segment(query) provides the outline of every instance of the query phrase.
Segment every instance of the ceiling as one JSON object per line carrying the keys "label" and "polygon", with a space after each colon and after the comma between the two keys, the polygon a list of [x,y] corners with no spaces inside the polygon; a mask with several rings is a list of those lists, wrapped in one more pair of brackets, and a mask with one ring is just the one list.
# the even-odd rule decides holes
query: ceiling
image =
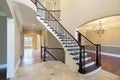
{"label": "ceiling", "polygon": [[19,21],[23,28],[23,29],[36,30],[42,30],[44,28],[42,24],[37,20],[36,16],[36,12],[34,10],[27,6],[23,4],[19,3],[14,3],[14,9],[17,17]]}
{"label": "ceiling", "polygon": [[103,26],[107,29],[116,27],[120,27],[120,16],[118,15],[119,16],[114,16],[100,19],[87,23],[79,27],[79,30],[84,30],[88,31],[95,30],[99,25],[99,20],[101,20],[101,22],[102,26]]}

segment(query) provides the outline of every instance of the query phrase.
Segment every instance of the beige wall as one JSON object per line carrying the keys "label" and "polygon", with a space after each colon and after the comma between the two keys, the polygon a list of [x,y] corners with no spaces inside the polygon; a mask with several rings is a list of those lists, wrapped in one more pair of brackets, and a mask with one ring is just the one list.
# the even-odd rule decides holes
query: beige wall
{"label": "beige wall", "polygon": [[62,47],[58,40],[49,32],[47,32],[47,46],[51,48],[62,48]]}
{"label": "beige wall", "polygon": [[41,40],[40,38],[41,42],[41,46],[47,46],[51,48],[62,48],[62,47],[58,41],[49,31],[43,30],[42,31]]}
{"label": "beige wall", "polygon": [[22,32],[20,28],[22,26],[20,25],[16,16],[15,17],[15,65],[14,65],[16,68],[16,64],[17,65],[20,58],[20,55],[23,54],[23,51],[21,47],[22,45],[21,39],[22,37],[21,38]]}
{"label": "beige wall", "polygon": [[75,29],[77,27],[87,22],[103,17],[113,15],[120,14],[120,4],[119,6],[120,0],[61,0],[61,21],[65,28],[73,35],[74,35]]}
{"label": "beige wall", "polygon": [[25,38],[25,36],[29,36],[33,38],[32,40],[33,40],[32,44],[33,43],[32,45],[34,46],[24,46],[24,48],[40,48],[40,43],[41,45],[40,40],[40,38],[41,34],[42,34],[40,30],[33,30],[35,31],[31,30],[23,30],[24,36]]}
{"label": "beige wall", "polygon": [[47,46],[47,31],[46,30],[42,30],[41,43],[42,43],[41,46]]}
{"label": "beige wall", "polygon": [[96,34],[96,33],[92,31],[86,32],[86,37],[91,40],[91,41],[95,43],[99,43],[103,45],[107,45],[112,46],[110,45],[120,46],[120,36],[119,38],[120,27],[115,27],[117,28],[111,28],[106,30],[104,34],[100,37],[97,35]]}

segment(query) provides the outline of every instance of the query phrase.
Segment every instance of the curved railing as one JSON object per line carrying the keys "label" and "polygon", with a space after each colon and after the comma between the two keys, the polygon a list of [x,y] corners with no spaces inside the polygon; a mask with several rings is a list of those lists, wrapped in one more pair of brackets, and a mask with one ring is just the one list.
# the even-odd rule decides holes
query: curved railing
{"label": "curved railing", "polygon": [[101,65],[101,45],[100,44],[96,44],[94,43],[86,37],[84,35],[78,31],[77,30],[78,35],[78,39],[82,46],[83,45],[86,47],[84,48],[87,53],[90,53],[88,55],[92,56],[92,60],[96,61],[97,66],[98,65]]}
{"label": "curved railing", "polygon": [[[41,19],[45,19],[46,21],[48,21],[48,24],[56,24],[57,26],[56,28],[55,27],[53,27],[55,31],[55,30],[62,35],[64,33],[65,37],[70,37],[74,39],[80,45],[80,43],[63,26],[38,0],[31,0],[37,6],[37,9],[38,9],[38,16],[40,16],[41,17]],[[41,11],[41,9],[44,9],[44,11],[43,10]],[[61,29],[58,29],[59,26]],[[45,15],[45,13],[47,14]],[[57,30],[60,30],[60,31]],[[62,31],[62,32],[59,32]],[[53,26],[55,26],[53,25]],[[46,18],[45,17],[46,17]],[[52,21],[51,21],[52,20]],[[51,21],[51,22],[50,21]],[[51,25],[52,26],[52,25]]]}
{"label": "curved railing", "polygon": [[[85,44],[83,47],[82,45],[79,41],[74,38],[63,26],[55,17],[55,16],[50,13],[50,11],[49,11],[37,0],[30,0],[36,5],[37,9],[37,12],[38,10],[37,16],[39,16],[41,20],[45,20],[43,21],[48,24],[49,27],[53,30],[54,30],[55,33],[57,33],[57,35],[61,36],[59,37],[65,40],[66,46],[69,48],[67,49],[72,51],[70,52],[73,53],[72,49],[75,48],[71,46],[71,47],[68,47],[69,46],[70,46],[69,43],[68,42],[70,42],[70,44],[72,44],[76,43],[77,45],[77,49],[79,49],[79,70],[77,70],[81,73],[85,73],[85,51],[86,53],[85,49],[86,51],[85,46],[86,48]],[[96,65],[99,65],[100,64],[99,59],[99,58],[97,58],[98,57],[100,56],[98,54],[99,50],[100,49],[98,49],[100,45],[96,45],[96,58]]]}

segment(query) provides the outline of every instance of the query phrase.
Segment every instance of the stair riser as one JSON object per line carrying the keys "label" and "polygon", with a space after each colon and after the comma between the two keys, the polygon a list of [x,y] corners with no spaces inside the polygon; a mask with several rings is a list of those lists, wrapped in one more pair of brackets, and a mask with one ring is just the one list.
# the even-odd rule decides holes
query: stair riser
{"label": "stair riser", "polygon": [[95,64],[95,62],[91,62],[87,64],[86,63],[85,68],[86,68],[91,66]]}
{"label": "stair riser", "polygon": [[78,50],[74,50],[76,51],[69,51],[69,53],[80,53],[80,51]]}

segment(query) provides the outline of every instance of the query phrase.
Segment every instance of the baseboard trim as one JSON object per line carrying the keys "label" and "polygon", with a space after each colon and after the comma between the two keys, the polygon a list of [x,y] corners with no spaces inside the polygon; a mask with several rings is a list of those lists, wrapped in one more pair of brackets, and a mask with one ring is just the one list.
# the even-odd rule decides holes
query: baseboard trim
{"label": "baseboard trim", "polygon": [[16,73],[20,63],[20,57],[17,63],[15,68],[15,72],[13,73]]}
{"label": "baseboard trim", "polygon": [[[106,55],[116,57],[120,58],[120,55],[113,53],[111,53],[101,52],[102,55]],[[86,50],[86,51],[94,53],[95,51],[90,50]]]}
{"label": "baseboard trim", "polygon": [[103,45],[101,46],[110,47],[119,47],[120,49],[120,46],[114,45]]}
{"label": "baseboard trim", "polygon": [[109,53],[101,52],[102,55],[106,55],[116,57],[120,58],[120,55],[112,53]]}
{"label": "baseboard trim", "polygon": [[0,67],[0,69],[7,68],[7,64],[1,64]]}

